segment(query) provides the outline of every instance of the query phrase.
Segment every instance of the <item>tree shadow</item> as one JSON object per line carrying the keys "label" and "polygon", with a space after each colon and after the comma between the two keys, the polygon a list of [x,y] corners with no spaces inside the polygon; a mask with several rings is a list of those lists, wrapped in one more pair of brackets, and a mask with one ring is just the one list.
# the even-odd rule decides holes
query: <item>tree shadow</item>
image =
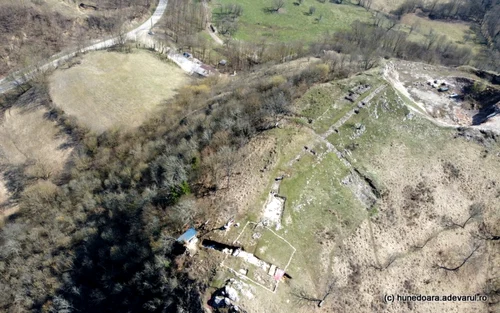
{"label": "tree shadow", "polygon": [[278,10],[274,9],[276,8],[270,7],[264,7],[266,8],[262,8],[262,12],[266,13],[267,14],[274,14],[278,13]]}
{"label": "tree shadow", "polygon": [[[65,284],[58,292],[55,298],[70,304],[75,312],[181,312],[187,310],[191,312],[201,312],[201,302],[196,291],[196,283],[182,273],[177,273],[174,264],[176,254],[184,251],[176,246],[172,239],[156,247],[157,251],[152,250],[151,240],[161,240],[161,229],[152,230],[145,216],[149,212],[139,194],[131,192],[126,194],[117,194],[103,199],[102,208],[87,216],[84,226],[92,225],[93,232],[86,232],[85,238],[74,245],[72,267],[65,280]],[[52,308],[57,309],[55,301]],[[159,262],[158,257],[163,258]]]}

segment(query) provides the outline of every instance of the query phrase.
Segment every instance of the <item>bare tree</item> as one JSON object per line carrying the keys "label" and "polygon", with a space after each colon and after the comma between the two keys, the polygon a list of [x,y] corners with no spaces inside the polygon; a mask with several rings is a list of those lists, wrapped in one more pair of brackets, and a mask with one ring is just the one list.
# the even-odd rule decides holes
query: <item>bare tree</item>
{"label": "bare tree", "polygon": [[385,17],[383,16],[385,15],[379,12],[375,12],[377,13],[375,14],[373,22],[374,22],[374,26],[380,27],[383,23]]}
{"label": "bare tree", "polygon": [[469,217],[462,223],[457,223],[450,217],[445,217],[443,218],[443,222],[444,226],[450,228],[454,227],[458,227],[463,229],[469,222],[471,220],[477,217],[481,216],[484,209],[484,204],[482,203],[473,203],[469,208]]}
{"label": "bare tree", "polygon": [[410,27],[410,31],[409,34],[410,34],[414,31],[418,31],[420,29],[421,25],[420,21],[418,19],[416,22],[412,23]]}
{"label": "bare tree", "polygon": [[317,303],[317,307],[322,307],[324,304],[328,296],[334,292],[336,287],[337,280],[334,277],[332,280],[331,278],[322,297],[320,298],[315,297],[311,295],[306,291],[302,289],[299,289],[292,292],[292,294],[295,298],[297,303],[300,305],[304,305],[310,303]]}
{"label": "bare tree", "polygon": [[387,19],[388,23],[387,21],[387,26],[386,30],[387,32],[394,28],[397,24],[397,20],[395,18],[389,17]]}
{"label": "bare tree", "polygon": [[333,279],[328,285],[327,289],[323,297],[319,303],[318,304],[319,307],[322,307],[328,296],[333,293],[334,290],[336,285],[336,279]]}
{"label": "bare tree", "polygon": [[433,29],[431,29],[426,37],[427,37],[426,43],[427,45],[427,50],[429,50],[437,41],[439,37]]}
{"label": "bare tree", "polygon": [[359,0],[358,5],[362,6],[363,7],[367,10],[369,10],[371,7],[373,0]]}
{"label": "bare tree", "polygon": [[449,267],[442,265],[437,264],[433,267],[440,269],[443,269],[447,271],[458,271],[473,255],[480,247],[480,245],[476,245],[468,256],[464,258],[462,262],[458,265],[453,267]]}
{"label": "bare tree", "polygon": [[299,306],[303,306],[309,303],[318,303],[318,304],[323,300],[309,294],[308,292],[302,289],[300,289],[293,291],[292,294],[295,298],[295,300]]}
{"label": "bare tree", "polygon": [[221,147],[218,151],[218,156],[219,162],[222,166],[224,169],[226,175],[227,181],[227,188],[231,187],[230,186],[230,179],[234,165],[236,162],[237,158],[236,151],[231,147],[226,145]]}
{"label": "bare tree", "polygon": [[279,9],[283,8],[285,4],[285,0],[273,0],[273,11],[278,12],[279,10]]}
{"label": "bare tree", "polygon": [[115,35],[117,39],[116,43],[119,50],[124,50],[127,39],[127,33],[123,19],[120,19],[118,23],[115,26]]}

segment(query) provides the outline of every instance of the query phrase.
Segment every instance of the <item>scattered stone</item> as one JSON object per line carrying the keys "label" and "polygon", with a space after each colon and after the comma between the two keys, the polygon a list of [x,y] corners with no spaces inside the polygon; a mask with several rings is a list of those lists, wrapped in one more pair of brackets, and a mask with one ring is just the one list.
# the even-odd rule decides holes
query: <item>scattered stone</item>
{"label": "scattered stone", "polygon": [[239,269],[239,273],[241,273],[243,275],[247,275],[248,271],[247,269]]}
{"label": "scattered stone", "polygon": [[354,93],[350,93],[349,95],[345,97],[345,99],[351,102],[354,102],[359,96],[359,95]]}
{"label": "scattered stone", "polygon": [[227,285],[225,287],[225,291],[227,295],[227,299],[228,298],[233,301],[237,302],[239,300],[238,293],[235,289]]}
{"label": "scattered stone", "polygon": [[215,308],[225,305],[224,300],[225,298],[221,296],[216,296],[214,299],[213,303]]}

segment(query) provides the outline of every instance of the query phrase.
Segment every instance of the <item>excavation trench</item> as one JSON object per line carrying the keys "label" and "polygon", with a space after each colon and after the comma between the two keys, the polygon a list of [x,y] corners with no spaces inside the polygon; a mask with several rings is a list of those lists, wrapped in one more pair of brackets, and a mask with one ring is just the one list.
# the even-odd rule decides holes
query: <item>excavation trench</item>
{"label": "excavation trench", "polygon": [[207,239],[204,239],[202,242],[202,246],[206,248],[211,249],[217,250],[222,252],[225,249],[229,249],[234,251],[235,250],[240,249],[244,250],[241,248],[242,247],[229,245],[215,241]]}
{"label": "excavation trench", "polygon": [[289,279],[293,278],[287,273],[286,274],[284,270],[280,270],[277,266],[267,262],[255,256],[254,254],[246,252],[243,248],[226,244],[211,240],[206,239],[202,241],[202,246],[209,249],[213,249],[229,255],[233,257],[241,258],[246,262],[255,266],[263,270],[272,276],[279,275],[274,277],[277,281],[283,276]]}

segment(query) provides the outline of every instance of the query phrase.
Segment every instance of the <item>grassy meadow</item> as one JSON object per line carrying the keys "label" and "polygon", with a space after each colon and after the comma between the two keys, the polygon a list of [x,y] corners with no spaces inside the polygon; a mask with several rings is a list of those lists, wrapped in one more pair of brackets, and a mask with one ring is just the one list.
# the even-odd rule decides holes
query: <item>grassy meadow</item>
{"label": "grassy meadow", "polygon": [[412,25],[414,29],[409,36],[409,39],[416,42],[421,42],[426,40],[427,36],[431,31],[438,35],[444,35],[452,42],[461,46],[467,46],[477,50],[478,46],[474,41],[475,36],[469,23],[463,22],[450,22],[437,20],[433,20],[413,14],[406,14],[401,18],[400,23],[401,29],[409,32]]}
{"label": "grassy meadow", "polygon": [[[327,1],[323,3],[313,0],[304,0],[302,4],[298,5],[298,1],[286,1],[284,6],[279,13],[273,13],[268,10],[273,6],[273,0],[243,0],[239,1],[229,0],[216,0],[211,3],[212,13],[215,19],[220,9],[220,5],[234,4],[237,3],[243,7],[243,13],[238,22],[239,27],[237,31],[233,36],[236,39],[252,42],[267,40],[271,41],[286,42],[297,41],[310,42],[318,38],[318,36],[327,32],[334,32],[339,30],[348,29],[352,22],[356,20],[368,21],[372,18],[372,14],[362,7],[351,4],[347,2],[343,4],[335,4]],[[310,15],[308,10],[312,6],[316,8],[314,14]]]}
{"label": "grassy meadow", "polygon": [[75,116],[80,123],[99,133],[115,127],[137,127],[160,108],[161,104],[175,95],[177,89],[189,82],[189,77],[178,67],[160,60],[153,53],[142,50],[138,50],[128,54],[100,51],[85,55],[78,64],[66,69],[59,69],[50,78],[50,93],[55,104],[71,116]]}

